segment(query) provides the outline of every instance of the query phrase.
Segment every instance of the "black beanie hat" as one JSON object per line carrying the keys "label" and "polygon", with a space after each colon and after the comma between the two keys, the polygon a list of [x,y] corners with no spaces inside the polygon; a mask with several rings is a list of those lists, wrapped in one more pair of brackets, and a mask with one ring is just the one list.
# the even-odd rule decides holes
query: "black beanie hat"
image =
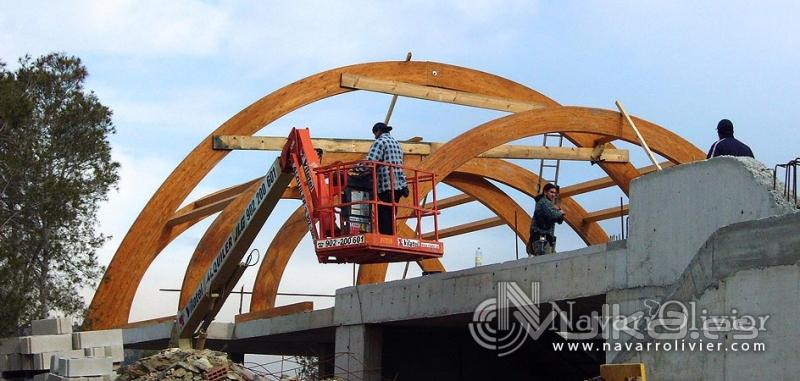
{"label": "black beanie hat", "polygon": [[376,122],[372,128],[372,132],[374,133],[378,131],[385,132],[390,132],[392,129],[392,127],[387,125],[386,124],[382,122],[378,122],[377,124]]}
{"label": "black beanie hat", "polygon": [[733,125],[731,121],[727,119],[724,119],[720,120],[717,126],[717,131],[722,134],[731,135],[732,135],[734,131],[733,129]]}

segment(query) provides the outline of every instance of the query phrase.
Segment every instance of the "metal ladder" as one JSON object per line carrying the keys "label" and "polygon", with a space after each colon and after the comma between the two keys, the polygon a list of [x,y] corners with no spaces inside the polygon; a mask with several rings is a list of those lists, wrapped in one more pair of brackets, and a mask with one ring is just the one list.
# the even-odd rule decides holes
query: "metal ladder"
{"label": "metal ladder", "polygon": [[[558,181],[560,164],[560,160],[546,159],[540,159],[540,163],[538,175],[539,178],[536,190],[537,194],[541,193],[543,185],[549,182],[558,186]],[[556,133],[545,133],[543,136],[543,146],[548,148],[548,136],[552,140],[557,140],[557,145],[550,145],[553,147],[563,147],[563,135]],[[544,171],[546,167],[554,170],[552,179],[546,179]]]}

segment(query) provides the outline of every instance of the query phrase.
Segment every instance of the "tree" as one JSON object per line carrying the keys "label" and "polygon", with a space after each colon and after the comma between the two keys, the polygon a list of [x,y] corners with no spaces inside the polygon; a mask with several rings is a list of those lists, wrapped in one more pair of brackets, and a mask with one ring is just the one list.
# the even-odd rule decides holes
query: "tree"
{"label": "tree", "polygon": [[79,58],[53,53],[34,59],[27,55],[19,60],[19,68],[12,72],[0,60],[0,280],[0,337],[14,334],[21,325],[32,319],[46,318],[51,313],[80,317],[85,310],[85,304],[78,291],[84,287],[94,287],[103,270],[98,263],[96,250],[109,238],[96,231],[96,216],[99,204],[118,180],[118,164],[112,160],[108,136],[115,132],[111,119],[112,111],[101,103],[93,92],[84,90],[83,85],[88,73]]}

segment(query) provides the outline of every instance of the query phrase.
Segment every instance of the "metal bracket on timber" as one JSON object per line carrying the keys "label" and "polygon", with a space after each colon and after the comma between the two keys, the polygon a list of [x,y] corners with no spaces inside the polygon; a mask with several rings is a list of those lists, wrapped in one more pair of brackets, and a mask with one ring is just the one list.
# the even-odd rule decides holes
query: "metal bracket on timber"
{"label": "metal bracket on timber", "polygon": [[282,196],[292,177],[281,170],[279,161],[277,158],[262,179],[261,183],[235,226],[202,279],[186,305],[178,311],[173,336],[173,344],[178,343],[182,346],[187,346],[196,332],[200,332],[200,339],[197,345],[202,345],[202,336],[221,308],[224,302],[243,273],[246,266],[240,262],[266,220]]}
{"label": "metal bracket on timber", "polygon": [[[560,160],[618,162],[623,163],[628,162],[629,155],[628,150],[618,149],[605,149],[598,155],[595,148],[561,147],[550,147],[519,145],[501,145],[485,152],[478,157],[485,158],[518,159],[547,159]],[[281,137],[259,136],[221,135],[213,137],[213,149],[220,150],[258,150],[281,151],[286,142],[286,138]],[[312,142],[315,148],[319,148],[326,152],[341,153],[368,153],[373,140],[363,139],[329,139],[313,138]],[[408,143],[400,142],[401,147],[405,155],[419,155],[426,156],[431,154],[441,147],[443,143],[428,142]]]}
{"label": "metal bracket on timber", "polygon": [[340,87],[354,89],[370,91],[434,101],[495,110],[516,113],[536,109],[542,109],[546,107],[542,104],[520,101],[499,97],[453,90],[430,86],[426,86],[390,80],[380,79],[346,73],[341,75]]}

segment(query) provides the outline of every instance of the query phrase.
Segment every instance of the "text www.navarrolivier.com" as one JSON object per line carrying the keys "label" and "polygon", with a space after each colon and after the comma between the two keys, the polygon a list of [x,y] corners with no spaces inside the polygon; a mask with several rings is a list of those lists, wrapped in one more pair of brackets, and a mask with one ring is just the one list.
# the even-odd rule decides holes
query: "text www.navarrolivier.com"
{"label": "text www.navarrolivier.com", "polygon": [[720,342],[689,342],[682,340],[675,340],[673,341],[667,341],[624,343],[602,343],[602,345],[597,345],[591,342],[556,342],[552,344],[554,351],[614,351],[618,352],[627,351],[644,352],[657,351],[698,352],[762,352],[766,351],[766,345],[762,342],[733,342],[728,344]]}

